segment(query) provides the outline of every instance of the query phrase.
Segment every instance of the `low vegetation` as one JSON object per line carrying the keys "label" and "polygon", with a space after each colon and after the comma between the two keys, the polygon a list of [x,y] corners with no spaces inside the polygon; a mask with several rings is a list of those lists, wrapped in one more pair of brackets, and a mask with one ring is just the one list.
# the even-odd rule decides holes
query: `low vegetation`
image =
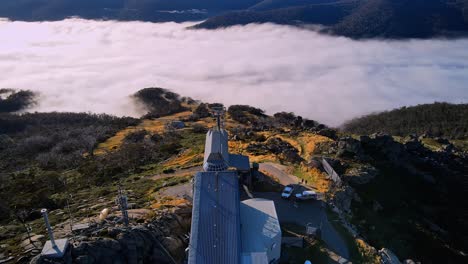
{"label": "low vegetation", "polygon": [[[441,136],[463,138],[451,133],[466,122],[466,105],[441,104],[404,108],[352,121],[343,133],[368,134],[378,128],[390,133],[401,134],[396,142],[392,136],[368,137],[338,137],[336,131],[316,122],[284,111],[267,117],[261,109],[244,105],[230,106],[225,124],[230,134],[230,152],[249,155],[252,162],[282,162],[288,173],[305,180],[319,192],[340,192],[326,177],[316,156],[326,156],[340,175],[346,174],[352,169],[375,167],[377,175],[366,183],[347,183],[355,192],[350,206],[351,214],[346,218],[357,227],[359,232],[372,246],[389,248],[402,258],[437,259],[459,260],[453,251],[466,245],[466,225],[460,211],[465,205],[463,186],[466,182],[461,164],[466,160],[464,152],[453,148],[452,141],[459,148],[466,146],[466,141],[429,138],[430,133]],[[6,113],[0,114],[0,234],[1,241],[16,246],[24,229],[15,215],[20,211],[26,211],[26,222],[32,224],[34,229],[43,229],[37,209],[44,207],[63,213],[67,200],[73,197],[72,208],[77,217],[84,217],[111,204],[119,186],[128,190],[132,202],[138,206],[158,210],[186,203],[185,199],[161,195],[167,187],[189,182],[203,160],[205,131],[215,123],[209,114],[210,109],[218,104],[204,104],[192,101],[162,89],[154,88],[138,94],[150,102],[153,98],[169,108],[155,106],[151,115],[141,119],[79,113],[40,113],[17,115]],[[338,217],[329,211],[328,217],[335,228],[346,240],[353,263],[377,263],[375,251],[364,242],[354,238],[338,221]],[[290,260],[302,263],[306,259],[328,262],[324,244],[319,240],[307,240],[305,249],[284,248],[284,252],[293,256]],[[254,184],[256,191],[281,191],[281,185],[266,177],[264,182]],[[303,234],[287,223],[283,228],[283,234]],[[67,216],[53,213],[50,218],[53,224],[65,221]],[[421,132],[427,135],[420,139],[404,135]],[[412,120],[412,126],[402,124],[401,119]],[[184,123],[179,127],[170,126],[175,121]],[[433,231],[434,226],[440,227],[442,231]],[[428,253],[427,248],[438,249]],[[346,184],[348,176],[342,178]]]}
{"label": "low vegetation", "polygon": [[427,134],[432,136],[443,137],[454,139],[464,139],[468,138],[468,104],[435,103],[408,107],[404,107],[390,111],[373,114],[354,119],[345,123],[342,128],[344,132],[359,134],[385,133],[397,136],[406,136],[412,134],[420,135]]}

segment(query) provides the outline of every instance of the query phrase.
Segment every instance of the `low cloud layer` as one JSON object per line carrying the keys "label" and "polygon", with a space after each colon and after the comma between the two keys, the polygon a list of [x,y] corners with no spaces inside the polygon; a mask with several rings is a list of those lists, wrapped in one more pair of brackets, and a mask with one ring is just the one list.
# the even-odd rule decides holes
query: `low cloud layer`
{"label": "low cloud layer", "polygon": [[83,111],[138,116],[142,113],[131,101],[128,96],[141,88],[155,86],[168,88],[183,95],[210,102],[221,102],[227,104],[248,104],[263,108],[269,113],[280,111],[293,111],[303,116],[336,126],[347,119],[374,111],[384,110],[406,105],[444,101],[459,103],[468,102],[468,40],[356,41],[345,38],[325,36],[313,32],[285,26],[269,25],[252,25],[213,31],[184,29],[191,24],[97,21],[72,19],[63,21],[35,23],[0,21],[0,88],[32,89],[41,93],[40,103],[33,111]]}

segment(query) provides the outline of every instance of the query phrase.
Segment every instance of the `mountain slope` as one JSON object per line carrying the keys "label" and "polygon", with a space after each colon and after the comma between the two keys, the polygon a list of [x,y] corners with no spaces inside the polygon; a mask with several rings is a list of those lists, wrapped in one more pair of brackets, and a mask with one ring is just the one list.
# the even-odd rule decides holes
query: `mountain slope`
{"label": "mountain slope", "polygon": [[459,32],[468,31],[468,25],[460,6],[452,4],[448,1],[429,0],[375,0],[371,1],[366,1],[357,9],[339,23],[333,27],[332,31],[334,34],[347,36],[356,38],[369,37],[422,38],[440,35],[451,35]]}
{"label": "mountain slope", "polygon": [[350,133],[361,134],[369,134],[381,132],[399,136],[405,136],[411,134],[419,134],[428,133],[437,136],[443,136],[451,138],[468,138],[468,104],[459,104],[459,105],[444,103],[434,103],[409,107],[405,107],[389,111],[365,116],[351,120],[343,125],[343,130]]}
{"label": "mountain slope", "polygon": [[230,12],[223,15],[213,17],[195,26],[195,28],[216,29],[214,28],[227,27],[237,25],[245,25],[251,23],[272,23],[288,25],[313,24],[330,25],[334,25],[343,19],[354,8],[354,4],[350,3],[341,3],[339,4],[328,4],[312,5],[277,9],[259,12],[251,11],[244,11]]}
{"label": "mountain slope", "polygon": [[301,6],[313,4],[331,3],[334,2],[340,2],[343,0],[285,0],[264,0],[249,8],[250,11],[263,11],[281,8],[284,8],[297,6]]}
{"label": "mountain slope", "polygon": [[72,0],[2,0],[0,3],[0,17],[4,17],[13,20],[38,21],[49,20],[61,20],[73,16],[78,16],[83,18],[94,19],[138,20],[155,22],[170,21],[178,21],[201,20],[205,19],[211,15],[231,10],[245,9],[259,2],[261,0],[225,0],[221,1],[211,0],[98,0],[82,0],[78,1]]}
{"label": "mountain slope", "polygon": [[321,24],[329,27],[323,32],[354,38],[371,38],[375,37],[390,38],[425,38],[441,36],[460,36],[468,34],[468,1],[430,0],[372,0],[340,1],[288,1],[289,5],[304,4],[300,6],[286,7],[285,3],[272,0],[262,2],[250,8],[248,12],[229,13],[209,19],[197,26],[201,28],[214,28],[251,23],[263,23],[268,22],[280,24]]}

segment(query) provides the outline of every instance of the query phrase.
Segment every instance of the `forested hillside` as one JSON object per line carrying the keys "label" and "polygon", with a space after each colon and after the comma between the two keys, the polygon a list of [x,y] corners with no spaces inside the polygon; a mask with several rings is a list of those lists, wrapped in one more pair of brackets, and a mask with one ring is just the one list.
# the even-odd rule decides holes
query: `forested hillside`
{"label": "forested hillside", "polygon": [[232,12],[211,18],[195,26],[195,28],[201,28],[212,29],[237,25],[243,25],[251,23],[273,23],[287,25],[315,24],[328,25],[333,25],[337,23],[351,11],[354,5],[345,3],[347,4],[323,5],[316,5],[292,7],[269,10],[260,12],[246,11],[242,11]]}
{"label": "forested hillside", "polygon": [[74,16],[90,19],[138,20],[143,21],[161,22],[166,21],[199,21],[205,19],[210,15],[225,11],[232,10],[245,9],[259,2],[259,0],[225,0],[221,1],[209,0],[146,0],[142,1],[120,0],[82,0],[78,1],[72,0],[2,0],[0,3],[0,17],[4,17],[14,20],[36,21],[51,20],[60,20]]}
{"label": "forested hillside", "polygon": [[332,33],[356,38],[380,37],[403,38],[424,38],[441,35],[449,36],[468,31],[467,14],[462,5],[456,4],[451,1],[427,0],[373,0],[369,1],[364,1],[361,5],[342,21],[332,28]]}
{"label": "forested hillside", "polygon": [[468,9],[467,1],[431,0],[352,0],[344,1],[290,1],[288,6],[285,2],[280,3],[276,1],[264,1],[253,7],[248,11],[232,12],[211,18],[196,27],[209,29],[237,25],[244,25],[250,23],[271,23],[291,25],[318,24],[328,26],[322,32],[353,38],[427,38],[441,36],[449,37],[466,35],[468,31]]}
{"label": "forested hillside", "polygon": [[435,136],[441,136],[456,139],[468,138],[468,104],[435,103],[408,107],[404,107],[397,109],[369,115],[354,119],[345,123],[342,128],[346,132],[357,134],[387,133],[392,135],[403,136],[411,134],[416,134],[420,135],[426,133]]}
{"label": "forested hillside", "polygon": [[342,0],[286,0],[288,1],[280,0],[264,0],[255,5],[250,7],[249,10],[254,11],[262,11],[275,9],[289,7],[297,6],[301,6],[313,4],[330,3],[344,1]]}
{"label": "forested hillside", "polygon": [[287,1],[271,0],[224,0],[220,1],[208,0],[197,1],[193,0],[153,0],[137,1],[121,0],[83,1],[61,0],[52,1],[42,0],[5,0],[0,2],[0,16],[13,20],[36,21],[62,20],[71,17],[79,17],[87,19],[108,19],[124,21],[176,22],[193,21],[204,21],[194,27],[212,29],[252,23],[271,23],[302,26],[310,24],[315,24],[326,26],[321,32],[354,38],[426,38],[442,36],[447,37],[456,37],[468,35],[468,0],[291,0]]}

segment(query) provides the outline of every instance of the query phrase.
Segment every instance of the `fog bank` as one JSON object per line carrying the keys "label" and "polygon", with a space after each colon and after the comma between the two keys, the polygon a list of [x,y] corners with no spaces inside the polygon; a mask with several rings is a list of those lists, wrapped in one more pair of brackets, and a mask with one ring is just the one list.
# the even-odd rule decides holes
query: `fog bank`
{"label": "fog bank", "polygon": [[443,101],[459,103],[468,101],[468,40],[354,41],[346,38],[325,36],[313,32],[290,27],[267,24],[245,26],[213,31],[184,29],[191,24],[99,21],[71,19],[65,21],[37,23],[0,21],[0,88],[30,89],[41,93],[40,102],[32,111],[76,111],[105,112],[110,114],[139,116],[142,112],[134,106],[128,96],[141,88],[155,86],[168,88],[183,95],[210,102],[221,102],[227,104],[248,104],[265,109],[269,113],[280,111],[293,111],[300,115],[336,126],[347,119],[374,111],[384,110],[406,105]]}

